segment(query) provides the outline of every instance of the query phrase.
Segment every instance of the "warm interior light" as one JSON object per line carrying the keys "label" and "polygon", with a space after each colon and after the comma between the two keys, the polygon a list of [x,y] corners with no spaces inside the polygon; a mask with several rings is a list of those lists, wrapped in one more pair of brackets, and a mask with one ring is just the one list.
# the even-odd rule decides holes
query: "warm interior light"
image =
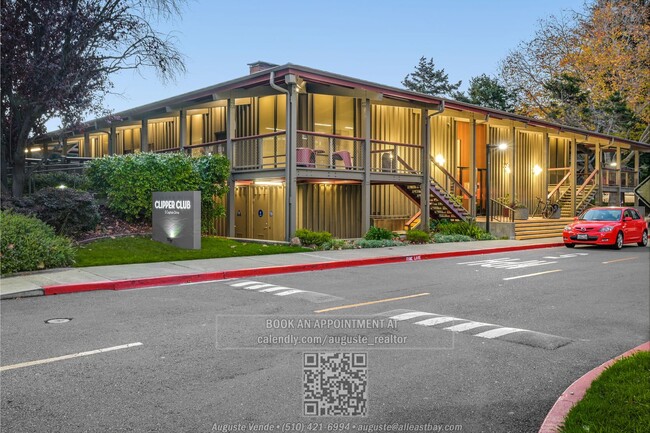
{"label": "warm interior light", "polygon": [[538,175],[543,171],[541,167],[537,164],[535,164],[533,168],[533,171],[534,175]]}
{"label": "warm interior light", "polygon": [[617,165],[616,161],[612,161],[611,163],[610,161],[610,166],[614,167],[618,166]]}
{"label": "warm interior light", "polygon": [[282,186],[283,184],[283,182],[281,181],[269,180],[255,180],[255,185],[268,186]]}
{"label": "warm interior light", "polygon": [[508,147],[509,146],[505,143],[502,143],[498,144],[497,148],[500,150],[506,150]]}
{"label": "warm interior light", "polygon": [[435,159],[434,159],[436,163],[440,165],[444,165],[446,161],[442,154],[437,154],[439,155],[436,155]]}
{"label": "warm interior light", "polygon": [[505,163],[504,166],[504,171],[506,174],[510,174],[511,173],[511,169],[509,163]]}

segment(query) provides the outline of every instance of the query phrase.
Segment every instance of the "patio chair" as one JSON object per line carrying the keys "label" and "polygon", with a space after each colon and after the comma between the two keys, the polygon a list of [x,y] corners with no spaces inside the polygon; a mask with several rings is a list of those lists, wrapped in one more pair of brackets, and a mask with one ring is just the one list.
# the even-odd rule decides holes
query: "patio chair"
{"label": "patio chair", "polygon": [[345,150],[341,150],[343,151],[339,151],[332,153],[332,164],[335,164],[335,161],[339,160],[342,161],[346,169],[352,169],[352,164],[350,152]]}
{"label": "patio chair", "polygon": [[311,168],[315,167],[315,153],[312,149],[300,147],[296,149],[296,165],[302,167],[311,167]]}

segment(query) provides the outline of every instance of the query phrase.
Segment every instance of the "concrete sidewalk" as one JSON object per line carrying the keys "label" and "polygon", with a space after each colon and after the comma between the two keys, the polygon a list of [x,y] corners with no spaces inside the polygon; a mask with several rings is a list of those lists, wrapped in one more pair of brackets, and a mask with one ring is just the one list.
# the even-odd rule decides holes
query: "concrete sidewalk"
{"label": "concrete sidewalk", "polygon": [[373,248],[332,251],[319,251],[299,253],[168,262],[58,269],[27,273],[1,278],[0,283],[0,299],[5,299],[50,294],[109,289],[129,288],[175,284],[184,282],[228,278],[228,273],[235,271],[238,277],[326,269],[441,258],[454,256],[471,255],[561,246],[563,241],[559,237],[524,241],[510,240],[480,241],[421,245],[412,245],[401,247]]}

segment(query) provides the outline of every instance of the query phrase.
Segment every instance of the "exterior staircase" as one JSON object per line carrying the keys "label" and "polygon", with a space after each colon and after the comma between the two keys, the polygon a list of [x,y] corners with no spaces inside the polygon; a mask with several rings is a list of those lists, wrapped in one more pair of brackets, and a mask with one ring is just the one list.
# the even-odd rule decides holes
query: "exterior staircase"
{"label": "exterior staircase", "polygon": [[569,188],[563,193],[558,201],[561,207],[561,214],[562,218],[571,218],[574,216],[579,214],[590,205],[592,200],[597,193],[596,185],[588,185],[576,194],[576,211],[573,215],[571,208],[571,196]]}
{"label": "exterior staircase", "polygon": [[562,217],[558,219],[549,219],[537,218],[525,220],[515,220],[515,239],[518,240],[537,239],[555,237],[561,237],[563,229],[569,223],[573,222],[573,217],[567,218]]}
{"label": "exterior staircase", "polygon": [[[452,221],[465,221],[470,213],[455,201],[448,192],[433,180],[430,182],[430,217],[436,219],[448,219]],[[420,205],[421,187],[419,184],[397,184],[396,187],[412,201],[419,206]],[[415,223],[415,218],[410,221]]]}

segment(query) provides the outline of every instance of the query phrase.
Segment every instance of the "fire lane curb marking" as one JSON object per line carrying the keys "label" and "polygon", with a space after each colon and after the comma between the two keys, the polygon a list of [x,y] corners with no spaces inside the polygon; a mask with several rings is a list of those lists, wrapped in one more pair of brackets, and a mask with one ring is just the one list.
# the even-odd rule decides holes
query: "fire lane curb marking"
{"label": "fire lane curb marking", "polygon": [[124,349],[144,345],[140,341],[135,343],[132,343],[123,345],[100,349],[72,354],[57,357],[25,362],[11,365],[4,366],[0,367],[0,372],[15,369],[38,365],[60,361],[70,359],[104,353],[112,351]]}
{"label": "fire lane curb marking", "polygon": [[189,283],[230,279],[257,276],[336,269],[363,266],[399,263],[467,256],[558,247],[563,246],[563,243],[540,244],[489,248],[477,250],[466,250],[450,252],[443,252],[404,256],[392,256],[323,262],[305,264],[283,265],[278,266],[221,271],[195,274],[174,275],[125,280],[103,281],[43,286],[42,288],[44,296],[102,290],[123,290],[158,286],[179,285]]}

